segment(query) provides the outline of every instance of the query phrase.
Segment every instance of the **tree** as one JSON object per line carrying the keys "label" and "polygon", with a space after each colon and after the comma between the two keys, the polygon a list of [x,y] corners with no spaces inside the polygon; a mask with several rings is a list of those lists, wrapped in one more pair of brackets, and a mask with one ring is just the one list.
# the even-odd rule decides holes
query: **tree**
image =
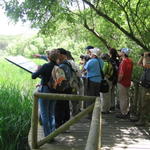
{"label": "tree", "polygon": [[[32,24],[32,27],[36,27],[40,28],[42,33],[53,32],[57,28],[56,24],[64,20],[71,24],[81,24],[90,32],[94,35],[101,40],[101,41],[107,48],[111,47],[111,39],[115,42],[114,38],[121,35],[121,32],[128,37],[138,45],[145,50],[149,50],[150,46],[150,35],[149,37],[150,31],[150,25],[149,21],[150,17],[150,0],[60,0],[56,1],[50,0],[27,0],[23,2],[19,2],[18,0],[11,0],[9,1],[4,1],[4,6],[8,16],[16,21],[20,19],[24,22],[29,20]],[[102,31],[99,26],[100,24],[106,32],[108,30],[103,26],[107,24],[111,31],[107,37],[107,33]]]}

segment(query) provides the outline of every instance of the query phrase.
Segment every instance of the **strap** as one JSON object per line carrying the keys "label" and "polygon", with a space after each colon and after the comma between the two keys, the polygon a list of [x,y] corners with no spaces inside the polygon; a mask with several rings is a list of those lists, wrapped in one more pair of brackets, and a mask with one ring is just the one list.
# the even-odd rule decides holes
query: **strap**
{"label": "strap", "polygon": [[87,77],[89,78],[96,77],[100,77],[100,75],[96,75],[96,76]]}
{"label": "strap", "polygon": [[99,61],[97,57],[98,64],[99,62],[100,72],[102,76],[102,79],[104,79],[104,74]]}

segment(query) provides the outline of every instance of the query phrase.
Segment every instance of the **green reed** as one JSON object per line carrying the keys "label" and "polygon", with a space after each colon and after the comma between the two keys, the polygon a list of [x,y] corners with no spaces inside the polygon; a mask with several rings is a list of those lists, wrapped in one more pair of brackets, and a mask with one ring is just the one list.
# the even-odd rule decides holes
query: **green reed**
{"label": "green reed", "polygon": [[0,59],[0,149],[5,150],[20,150],[27,149],[27,138],[30,127],[30,122],[32,107],[32,94],[35,87],[36,81],[31,80],[31,74],[30,74],[19,68],[2,59]]}

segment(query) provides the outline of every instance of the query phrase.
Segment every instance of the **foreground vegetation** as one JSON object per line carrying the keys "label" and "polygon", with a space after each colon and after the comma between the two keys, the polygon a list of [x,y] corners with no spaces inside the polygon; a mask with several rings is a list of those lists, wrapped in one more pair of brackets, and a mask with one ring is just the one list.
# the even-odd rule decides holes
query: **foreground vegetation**
{"label": "foreground vegetation", "polygon": [[21,69],[7,62],[3,59],[0,59],[0,105],[0,149],[5,150],[22,150],[27,148],[27,138],[30,127],[30,122],[32,106],[32,94],[34,87],[35,83],[31,79],[31,74],[27,73]]}

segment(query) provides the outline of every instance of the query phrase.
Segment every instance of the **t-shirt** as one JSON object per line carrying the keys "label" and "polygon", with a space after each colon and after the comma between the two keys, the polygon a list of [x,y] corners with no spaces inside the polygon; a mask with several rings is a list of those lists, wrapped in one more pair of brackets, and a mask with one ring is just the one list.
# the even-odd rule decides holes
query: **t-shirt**
{"label": "t-shirt", "polygon": [[103,63],[102,59],[98,58],[93,58],[91,59],[85,64],[84,69],[88,70],[87,71],[87,78],[89,78],[89,80],[95,82],[100,83],[102,79],[101,73],[100,70],[100,65],[102,70],[103,66],[104,62]]}
{"label": "t-shirt", "polygon": [[133,67],[133,63],[131,59],[130,58],[126,58],[122,60],[119,66],[119,73],[117,74],[122,75],[123,75],[123,77],[121,81],[119,83],[126,87],[130,87],[131,83],[132,73]]}

